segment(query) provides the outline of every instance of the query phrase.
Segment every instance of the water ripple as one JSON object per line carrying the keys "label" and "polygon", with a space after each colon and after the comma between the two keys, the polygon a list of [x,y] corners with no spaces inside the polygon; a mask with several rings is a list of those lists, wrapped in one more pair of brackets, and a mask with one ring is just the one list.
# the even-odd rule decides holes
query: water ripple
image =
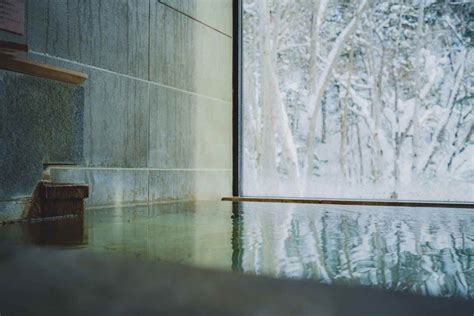
{"label": "water ripple", "polygon": [[474,215],[468,211],[419,209],[370,209],[356,208],[293,206],[287,209],[252,205],[243,217],[243,228],[241,236],[242,268],[245,272],[271,275],[280,277],[313,279],[324,283],[369,286],[435,296],[474,298]]}

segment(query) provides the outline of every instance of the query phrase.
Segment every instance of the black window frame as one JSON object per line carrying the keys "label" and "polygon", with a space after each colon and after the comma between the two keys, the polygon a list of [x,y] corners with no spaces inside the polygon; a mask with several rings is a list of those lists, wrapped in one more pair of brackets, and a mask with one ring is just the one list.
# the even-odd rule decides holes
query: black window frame
{"label": "black window frame", "polygon": [[243,125],[241,121],[243,108],[242,101],[242,92],[243,88],[242,83],[243,65],[242,42],[242,19],[243,9],[242,0],[232,0],[233,21],[232,42],[233,40],[232,59],[232,147],[232,197],[223,197],[222,201],[245,202],[260,202],[291,203],[318,204],[349,205],[393,206],[404,207],[428,207],[451,208],[461,208],[474,209],[474,202],[466,201],[454,202],[411,200],[389,200],[367,199],[327,198],[296,198],[277,196],[267,197],[243,196],[242,191],[242,163],[243,143],[242,139]]}
{"label": "black window frame", "polygon": [[241,140],[242,130],[242,126],[240,118],[242,117],[242,87],[241,83],[242,73],[242,27],[242,0],[233,0],[233,36],[232,79],[232,99],[233,103],[232,108],[232,138],[233,142],[232,147],[232,193],[234,197],[241,196],[242,191],[241,188],[241,162],[242,144]]}

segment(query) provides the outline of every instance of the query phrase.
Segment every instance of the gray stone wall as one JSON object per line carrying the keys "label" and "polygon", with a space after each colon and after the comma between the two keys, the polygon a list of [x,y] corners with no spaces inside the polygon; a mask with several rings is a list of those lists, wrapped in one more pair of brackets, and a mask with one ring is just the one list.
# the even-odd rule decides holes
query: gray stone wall
{"label": "gray stone wall", "polygon": [[0,220],[14,219],[19,217],[27,206],[26,202],[30,198],[34,188],[42,176],[43,170],[49,165],[79,165],[83,162],[84,91],[83,87],[76,86],[4,70],[0,70]]}
{"label": "gray stone wall", "polygon": [[22,37],[12,36],[0,31],[0,38],[28,43],[30,47],[30,58],[87,73],[89,78],[84,85],[84,160],[80,166],[51,168],[51,178],[56,181],[89,183],[92,187],[91,197],[87,203],[91,206],[114,205],[176,199],[214,200],[231,193],[232,133],[232,42],[231,33],[232,23],[231,0],[212,1],[208,0],[178,1],[160,0],[101,0],[89,1],[67,0],[29,0],[27,4],[27,35]]}

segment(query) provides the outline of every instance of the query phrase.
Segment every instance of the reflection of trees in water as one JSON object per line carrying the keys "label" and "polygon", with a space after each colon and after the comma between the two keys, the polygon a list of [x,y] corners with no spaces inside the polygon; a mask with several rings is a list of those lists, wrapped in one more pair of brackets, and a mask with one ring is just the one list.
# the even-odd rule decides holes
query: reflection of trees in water
{"label": "reflection of trees in water", "polygon": [[468,213],[463,214],[456,211],[411,210],[413,214],[409,214],[406,210],[349,212],[345,211],[318,211],[291,207],[284,210],[255,208],[246,212],[234,225],[239,225],[240,242],[237,247],[234,241],[234,251],[239,252],[239,261],[234,263],[241,271],[290,278],[311,278],[323,283],[370,286],[437,296],[447,296],[474,297],[474,216]]}

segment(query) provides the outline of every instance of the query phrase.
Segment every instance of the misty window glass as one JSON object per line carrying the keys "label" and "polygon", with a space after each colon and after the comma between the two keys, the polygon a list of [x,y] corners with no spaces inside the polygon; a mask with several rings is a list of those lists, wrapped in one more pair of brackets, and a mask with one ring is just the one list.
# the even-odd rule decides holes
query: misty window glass
{"label": "misty window glass", "polygon": [[242,193],[248,196],[284,196],[307,197],[474,201],[474,61],[473,44],[474,24],[468,15],[474,11],[473,1],[418,0],[414,1],[348,0],[243,0],[242,31],[243,72],[242,77]]}

